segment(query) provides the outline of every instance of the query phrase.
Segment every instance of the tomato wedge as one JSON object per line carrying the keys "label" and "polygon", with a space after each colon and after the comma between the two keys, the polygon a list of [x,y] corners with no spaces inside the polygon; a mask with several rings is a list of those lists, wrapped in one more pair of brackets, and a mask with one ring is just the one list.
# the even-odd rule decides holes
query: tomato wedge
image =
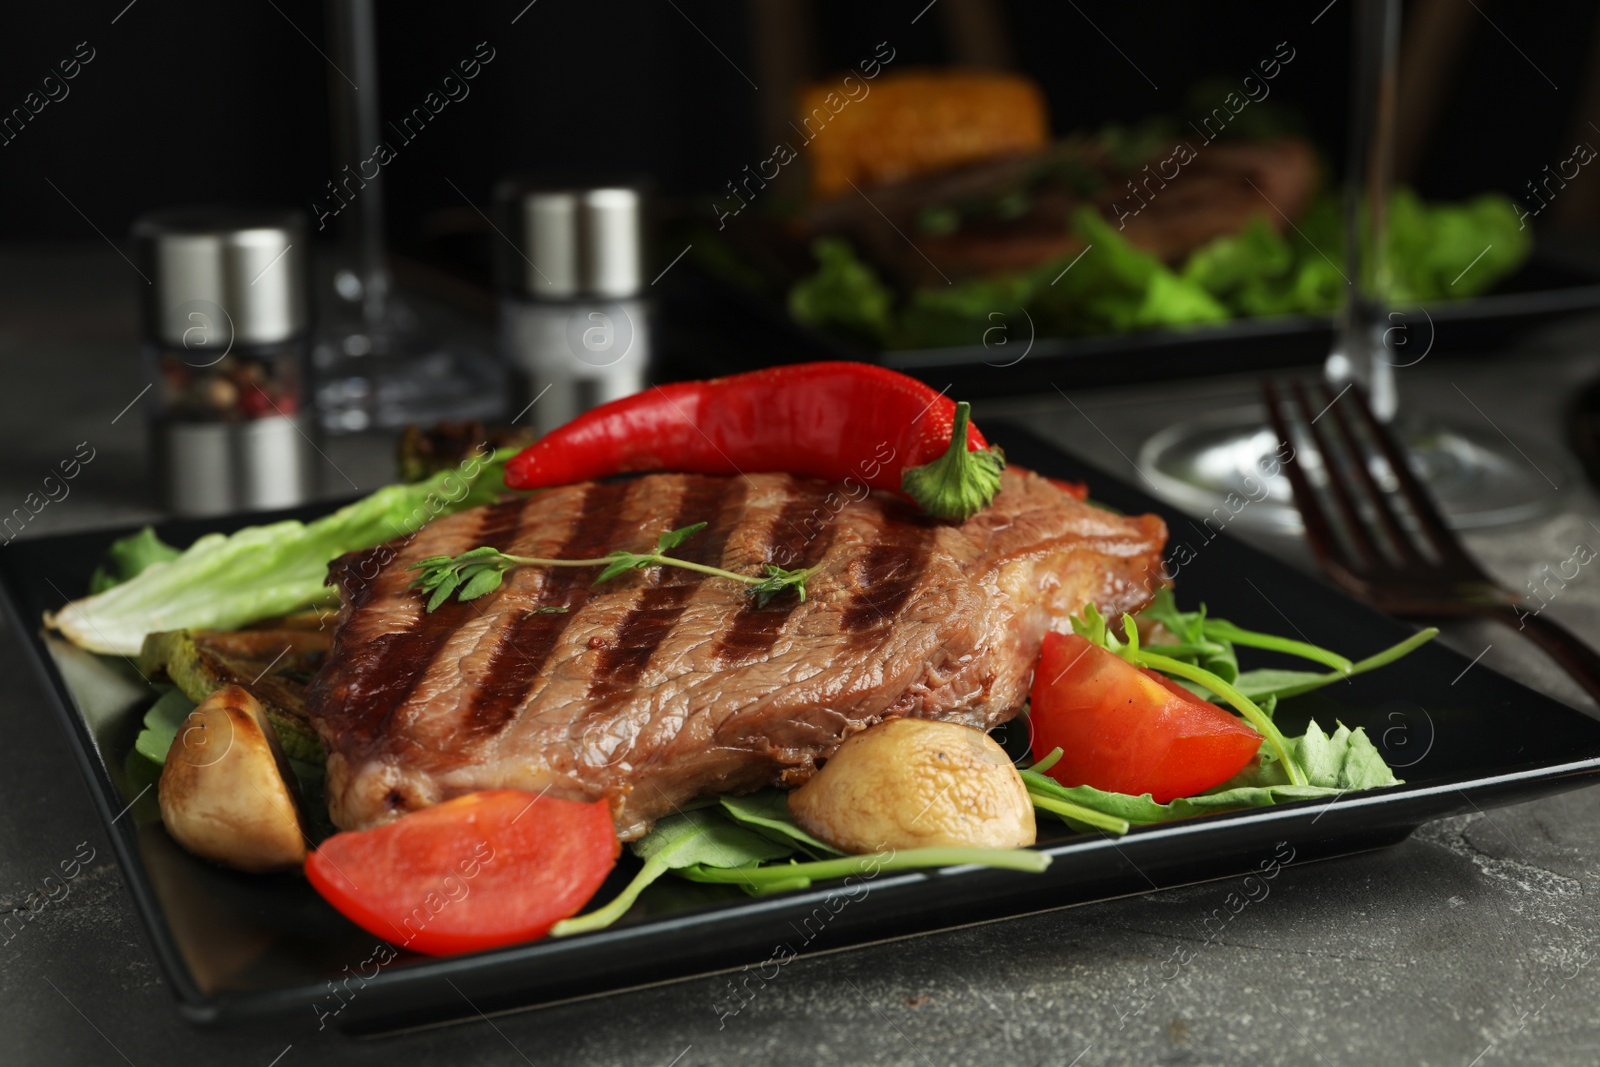
{"label": "tomato wedge", "polygon": [[1259,733],[1231,713],[1201,699],[1158,672],[1141,669],[1078,635],[1047,634],[1031,691],[1032,750],[1037,759],[1060,747],[1064,755],[1045,773],[1066,786],[1089,785],[1102,790],[1134,795],[1148,793],[1159,803],[1213,789],[1239,772],[1256,754],[1263,740]]}
{"label": "tomato wedge", "polygon": [[340,912],[372,934],[398,946],[433,955],[465,953],[543,937],[556,922],[575,914],[598,890],[615,863],[620,849],[607,802],[574,802],[512,789],[472,793],[404,816],[395,822],[366,831],[336,833],[306,860],[306,874],[313,887]]}

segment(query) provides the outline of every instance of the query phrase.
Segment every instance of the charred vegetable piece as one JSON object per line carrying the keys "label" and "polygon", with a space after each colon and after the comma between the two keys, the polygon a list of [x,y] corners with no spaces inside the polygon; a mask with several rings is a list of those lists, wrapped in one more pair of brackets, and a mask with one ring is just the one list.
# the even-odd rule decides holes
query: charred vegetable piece
{"label": "charred vegetable piece", "polygon": [[140,655],[141,669],[149,679],[168,678],[197,704],[227,685],[248,686],[277,730],[279,740],[289,757],[320,764],[325,759],[321,742],[310,725],[305,705],[305,690],[331,647],[332,625],[321,630],[296,628],[235,631],[181,630],[147,635]]}
{"label": "charred vegetable piece", "polygon": [[900,373],[864,363],[821,362],[781,366],[713,380],[664,385],[600,406],[540,439],[506,464],[506,485],[516,489],[537,489],[600,478],[621,473],[660,470],[723,475],[774,471],[904,493],[932,516],[963,521],[987,505],[998,491],[1004,459],[970,423],[970,408]]}
{"label": "charred vegetable piece", "polygon": [[1023,781],[1003,749],[985,733],[956,723],[893,717],[849,738],[808,782],[789,795],[789,810],[801,828],[837,849],[854,854],[895,850],[960,847],[1013,848],[1034,844],[1036,831],[1033,807]]}
{"label": "charred vegetable piece", "polygon": [[241,687],[229,685],[208,697],[180,725],[163,766],[158,795],[163,821],[170,835],[190,852],[237,869],[256,872],[293,868],[305,860],[304,816],[289,784],[294,779],[271,725],[259,703]]}
{"label": "charred vegetable piece", "polygon": [[1030,718],[1033,731],[1033,752],[1038,759],[1059,747],[1063,756],[1044,772],[1065,786],[1088,785],[1103,791],[1139,796],[1148,793],[1158,804],[1203,792],[1225,782],[1244,768],[1261,748],[1263,736],[1234,715],[1202,699],[1163,675],[1136,666],[1079,635],[1047,634],[1032,688]]}
{"label": "charred vegetable piece", "polygon": [[375,936],[422,953],[442,955],[472,952],[542,938],[556,922],[574,914],[595,894],[614,865],[620,849],[606,801],[584,803],[514,790],[496,790],[469,794],[406,815],[392,823],[369,830],[340,833],[326,840],[306,861],[306,875],[318,892],[345,916]]}

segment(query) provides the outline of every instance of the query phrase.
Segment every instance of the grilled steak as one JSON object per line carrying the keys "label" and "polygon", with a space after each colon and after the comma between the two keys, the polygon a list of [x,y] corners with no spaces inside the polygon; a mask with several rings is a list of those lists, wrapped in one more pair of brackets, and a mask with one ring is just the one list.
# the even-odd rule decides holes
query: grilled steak
{"label": "grilled steak", "polygon": [[[342,557],[330,568],[345,603],[332,654],[307,695],[311,717],[328,750],[327,793],[332,820],[342,828],[366,828],[464,792],[503,786],[611,802],[622,838],[638,837],[660,816],[697,795],[801,783],[845,737],[891,715],[933,718],[987,728],[1014,715],[1024,702],[1043,634],[1092,601],[1108,614],[1142,606],[1158,573],[1166,529],[1157,516],[1123,518],[1076,501],[1043,477],[1010,469],[995,503],[962,526],[938,523],[887,493],[849,502],[831,485],[774,473],[732,478],[657,474],[626,482],[580,484],[462,512],[427,525],[412,540]],[[427,615],[407,565],[483,545],[545,558],[588,558],[616,549],[647,550],[659,533],[700,521],[710,525],[675,551],[681,557],[755,575],[769,562],[785,568],[816,566],[804,603],[788,592],[761,608],[739,584],[673,567],[650,568],[594,587],[595,569],[525,567],[511,571],[498,591],[472,602],[451,601]]]}

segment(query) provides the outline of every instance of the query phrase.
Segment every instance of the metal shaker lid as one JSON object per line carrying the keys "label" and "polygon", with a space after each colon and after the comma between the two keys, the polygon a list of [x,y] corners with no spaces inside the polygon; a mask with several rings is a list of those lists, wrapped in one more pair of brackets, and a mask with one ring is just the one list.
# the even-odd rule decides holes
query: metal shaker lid
{"label": "metal shaker lid", "polygon": [[499,278],[502,289],[537,299],[624,298],[636,295],[643,287],[643,235],[645,191],[639,183],[622,182],[591,185],[512,178],[496,188],[496,204],[506,242],[499,242]]}
{"label": "metal shaker lid", "polygon": [[302,333],[308,322],[305,277],[310,248],[304,214],[297,210],[198,206],[158,210],[139,217],[131,228],[141,269],[150,281],[144,292],[144,326],[146,335],[172,345],[222,352],[233,344],[272,344]]}

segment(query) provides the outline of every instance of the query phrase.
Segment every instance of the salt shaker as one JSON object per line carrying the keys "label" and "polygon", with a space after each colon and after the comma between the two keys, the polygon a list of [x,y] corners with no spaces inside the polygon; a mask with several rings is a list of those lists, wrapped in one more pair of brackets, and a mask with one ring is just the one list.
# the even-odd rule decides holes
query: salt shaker
{"label": "salt shaker", "polygon": [[142,352],[150,387],[146,399],[152,461],[162,504],[177,515],[201,516],[293,506],[312,498],[310,421],[304,413],[309,336],[306,285],[309,242],[304,216],[298,211],[193,206],[152,212],[136,220],[132,232],[143,275]]}
{"label": "salt shaker", "polygon": [[640,185],[623,183],[587,186],[511,179],[496,188],[496,205],[506,242],[499,242],[500,334],[506,361],[524,378],[527,422],[543,434],[588,409],[644,388],[652,359],[649,306],[645,299],[643,235],[645,193]]}

